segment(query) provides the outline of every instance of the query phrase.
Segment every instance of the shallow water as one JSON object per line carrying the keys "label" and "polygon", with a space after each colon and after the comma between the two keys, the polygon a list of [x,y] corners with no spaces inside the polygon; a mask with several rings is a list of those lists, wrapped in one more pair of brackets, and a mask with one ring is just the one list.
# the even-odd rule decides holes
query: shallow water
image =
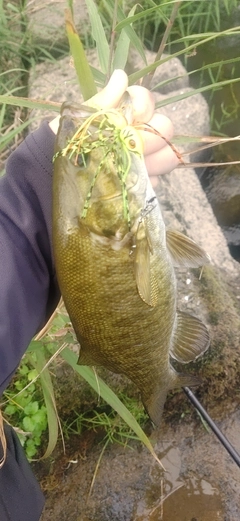
{"label": "shallow water", "polygon": [[195,475],[187,478],[181,477],[181,457],[179,449],[171,446],[171,444],[167,444],[166,450],[162,454],[161,461],[167,470],[165,474],[157,480],[155,475],[154,481],[159,483],[159,485],[149,486],[146,491],[146,497],[143,501],[139,503],[136,516],[134,517],[134,521],[224,521],[224,514],[220,491],[215,484],[211,484],[207,479],[200,478]]}

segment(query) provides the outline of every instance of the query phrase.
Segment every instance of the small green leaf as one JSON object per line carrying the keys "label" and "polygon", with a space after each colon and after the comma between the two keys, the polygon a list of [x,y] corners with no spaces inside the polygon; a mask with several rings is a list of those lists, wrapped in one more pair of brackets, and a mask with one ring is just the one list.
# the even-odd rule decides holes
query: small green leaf
{"label": "small green leaf", "polygon": [[46,408],[45,408],[37,411],[32,417],[33,420],[41,431],[41,432],[47,429],[47,419]]}
{"label": "small green leaf", "polygon": [[35,424],[31,417],[27,416],[26,415],[23,419],[23,427],[25,430],[25,431],[29,432],[33,432],[35,427]]}
{"label": "small green leaf", "polygon": [[27,415],[34,415],[38,410],[39,409],[39,405],[37,401],[33,401],[35,402],[31,402],[24,407],[24,413]]}
{"label": "small green leaf", "polygon": [[25,375],[28,374],[29,370],[29,368],[26,364],[22,364],[20,368],[19,367],[19,372],[21,375]]}
{"label": "small green leaf", "polygon": [[37,370],[35,369],[33,369],[28,372],[28,376],[27,377],[29,382],[36,379],[38,375]]}
{"label": "small green leaf", "polygon": [[37,451],[36,444],[35,446],[34,440],[30,439],[29,438],[26,442],[25,447],[25,451],[28,458],[29,459],[36,455]]}
{"label": "small green leaf", "polygon": [[10,404],[8,405],[4,408],[4,412],[5,414],[10,416],[15,414],[18,410],[18,409],[19,408],[14,405]]}
{"label": "small green leaf", "polygon": [[21,381],[17,380],[14,384],[15,387],[17,391],[21,391],[23,389],[24,385],[25,384]]}

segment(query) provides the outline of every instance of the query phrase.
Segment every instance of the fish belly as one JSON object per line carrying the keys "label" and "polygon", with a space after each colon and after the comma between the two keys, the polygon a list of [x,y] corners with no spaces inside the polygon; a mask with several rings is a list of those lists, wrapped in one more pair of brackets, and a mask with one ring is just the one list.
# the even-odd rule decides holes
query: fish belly
{"label": "fish belly", "polygon": [[152,388],[152,378],[159,380],[169,367],[169,349],[175,316],[175,280],[173,270],[169,264],[165,262],[158,266],[157,274],[160,293],[157,305],[152,307],[143,301],[138,292],[134,274],[134,262],[128,245],[117,252],[111,248],[98,243],[93,244],[90,236],[80,237],[76,234],[69,235],[67,244],[61,246],[57,260],[58,272],[58,277],[62,294],[80,344],[79,364],[86,365],[100,365],[115,372],[124,374],[137,384],[140,390],[147,387]]}

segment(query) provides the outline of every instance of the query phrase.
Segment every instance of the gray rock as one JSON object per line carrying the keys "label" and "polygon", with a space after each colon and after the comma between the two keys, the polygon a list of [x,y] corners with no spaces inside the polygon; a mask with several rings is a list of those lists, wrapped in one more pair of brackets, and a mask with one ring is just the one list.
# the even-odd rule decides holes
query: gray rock
{"label": "gray rock", "polygon": [[231,226],[235,224],[240,224],[240,194],[239,171],[234,164],[226,169],[215,168],[215,169],[207,187],[207,192],[208,198],[211,203],[218,218],[220,224],[227,226]]}
{"label": "gray rock", "polygon": [[[67,6],[67,2],[64,0],[52,0],[40,3],[39,0],[28,0],[27,5],[27,13],[29,20],[28,30],[32,40],[33,45],[46,48],[49,50],[55,49],[55,52],[62,47],[67,45],[67,38],[65,26],[64,10]],[[84,0],[74,0],[73,4],[75,25],[79,33],[81,33],[81,37],[86,38],[90,31],[89,26],[89,18],[87,9]]]}
{"label": "gray rock", "polygon": [[[79,86],[75,70],[72,62],[70,56],[52,63],[46,62],[37,65],[31,69],[29,79],[29,97],[33,99],[39,99],[51,102],[52,101],[62,103],[67,100],[82,103],[83,99]],[[56,112],[52,110],[42,110],[36,109],[31,112],[31,116],[36,118],[35,122],[31,125],[31,130],[37,128],[41,120],[46,118],[50,120],[56,116]],[[100,68],[95,50],[88,50],[86,53],[90,64],[95,67]]]}
{"label": "gray rock", "polygon": [[226,270],[236,275],[239,271],[239,266],[232,258],[229,252],[226,241],[213,213],[212,209],[202,188],[199,180],[194,170],[188,168],[176,169],[169,174],[159,178],[159,185],[157,192],[163,212],[166,225],[179,229],[188,235],[207,251],[211,257],[213,263],[217,268]]}

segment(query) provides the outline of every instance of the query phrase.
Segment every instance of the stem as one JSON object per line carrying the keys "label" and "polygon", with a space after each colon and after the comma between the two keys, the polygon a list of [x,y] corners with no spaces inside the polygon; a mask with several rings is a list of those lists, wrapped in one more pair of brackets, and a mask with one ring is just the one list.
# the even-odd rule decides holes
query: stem
{"label": "stem", "polygon": [[[168,22],[161,42],[156,56],[154,62],[154,63],[160,59],[162,55],[168,38],[172,28],[173,24],[178,12],[179,7],[182,2],[182,0],[178,1],[174,4],[174,5]],[[143,81],[142,85],[147,88],[149,88],[154,75],[156,71],[156,69],[155,69],[146,76],[143,80]]]}
{"label": "stem", "polygon": [[110,77],[112,70],[112,62],[114,50],[114,44],[116,35],[115,26],[116,28],[117,18],[118,0],[115,0],[114,3],[113,17],[112,26],[111,36],[110,43],[110,50],[109,57],[108,68],[106,78],[106,84],[105,82],[106,85]]}

